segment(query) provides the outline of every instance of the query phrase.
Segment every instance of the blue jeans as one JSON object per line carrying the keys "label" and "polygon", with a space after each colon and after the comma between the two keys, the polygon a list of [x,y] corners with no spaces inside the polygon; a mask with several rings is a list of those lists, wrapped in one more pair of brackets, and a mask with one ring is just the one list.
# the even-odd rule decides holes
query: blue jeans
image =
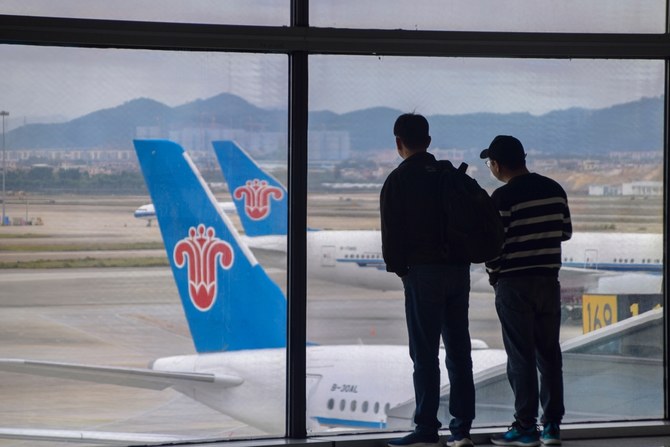
{"label": "blue jeans", "polygon": [[[515,397],[515,419],[526,427],[536,424],[539,402],[543,408],[542,423],[553,422],[560,423],[564,413],[562,359],[559,339],[561,318],[560,299],[560,283],[556,277],[527,276],[526,277],[500,278],[495,286],[497,311],[502,327],[504,345],[508,356],[507,367],[507,375]],[[538,369],[540,374],[539,395],[538,392]]]}
{"label": "blue jeans", "polygon": [[440,372],[439,363],[440,335],[443,339],[446,352],[446,365],[450,383],[449,412],[453,418],[448,425],[453,433],[468,434],[475,415],[475,395],[472,371],[471,346],[468,317],[470,281],[469,264],[445,265],[430,264],[426,265],[411,266],[407,275],[402,278],[405,292],[405,307],[409,338],[409,352],[414,365],[413,377],[416,403],[415,417],[416,431],[429,434],[436,433],[441,426],[437,416],[440,396]]}

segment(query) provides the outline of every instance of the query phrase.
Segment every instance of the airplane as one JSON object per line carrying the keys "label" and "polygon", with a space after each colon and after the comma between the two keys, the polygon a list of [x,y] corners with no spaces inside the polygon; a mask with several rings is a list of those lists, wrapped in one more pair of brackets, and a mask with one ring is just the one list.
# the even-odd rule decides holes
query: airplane
{"label": "airplane", "polygon": [[285,237],[287,233],[288,211],[288,194],[286,188],[273,176],[258,165],[248,153],[232,140],[212,141],[215,153],[239,216],[246,235],[251,237],[264,236],[281,236]]}
{"label": "airplane", "polygon": [[[585,293],[661,293],[663,234],[578,232],[562,245],[563,265],[560,272],[562,288],[562,304],[565,315],[577,320],[581,319],[581,296]],[[246,151],[232,140],[212,141],[216,156],[232,196],[232,202],[223,202],[225,210],[236,209],[245,233],[243,240],[267,266],[285,268],[288,195],[286,189],[277,179],[260,167]],[[343,284],[382,291],[402,291],[402,282],[394,275],[386,272],[381,250],[381,233],[377,230],[311,230],[306,233],[308,277]],[[471,270],[471,292],[493,292],[483,264],[473,264]]]}
{"label": "airplane", "polygon": [[[274,177],[259,166],[248,154],[233,141],[213,141],[215,152],[232,197],[232,202],[218,202],[223,211],[236,211],[245,233],[242,238],[255,254],[272,267],[285,268],[285,258],[287,246],[287,229],[288,195],[285,187]],[[394,275],[387,273],[381,255],[381,236],[378,230],[310,230],[307,234],[308,277],[335,283],[342,283],[375,290],[402,290],[402,282]],[[476,290],[491,291],[483,267],[473,271],[472,283],[477,285]],[[138,208],[133,215],[137,218],[156,219],[156,214],[153,204],[146,204]]]}
{"label": "airplane", "polygon": [[[153,360],[148,369],[113,367],[19,359],[0,359],[0,370],[44,376],[158,390],[171,388],[213,409],[270,434],[285,432],[286,323],[286,298],[258,262],[225,213],[221,209],[190,158],[180,145],[166,140],[135,140],[134,145],[155,209],[159,226],[196,352]],[[309,432],[334,429],[385,429],[389,411],[413,400],[412,365],[405,345],[307,345],[306,350],[307,423]],[[130,439],[134,435],[71,431],[55,433],[38,429],[1,429],[0,436],[21,436],[33,439],[102,440],[115,436]],[[488,348],[474,341],[472,352],[475,378],[486,373],[487,369],[506,363],[505,350]],[[442,349],[442,393],[448,393],[448,382]],[[150,434],[143,434],[143,443],[152,439]],[[155,434],[158,443],[166,438]]]}
{"label": "airplane", "polygon": [[[135,218],[147,220],[147,226],[151,226],[152,221],[156,219],[156,215],[154,205],[151,203],[139,206],[133,213],[133,215]],[[236,209],[232,202],[218,202],[221,209],[228,213],[235,213]]]}
{"label": "airplane", "polygon": [[133,214],[134,217],[140,219],[148,219],[150,224],[152,219],[155,219],[155,210],[153,204],[146,204],[142,205],[135,210]]}
{"label": "airplane", "polygon": [[[216,156],[230,191],[247,239],[245,240],[254,253],[263,253],[265,260],[269,251],[276,250],[285,255],[287,246],[287,224],[288,194],[284,185],[258,165],[249,154],[233,140],[212,141]],[[403,290],[402,282],[396,275],[386,272],[381,249],[381,233],[377,230],[331,230],[307,229],[307,277],[336,283],[383,291]],[[482,265],[471,270],[471,289],[479,291],[492,291]]]}
{"label": "airplane", "polygon": [[[578,232],[562,245],[563,266],[560,272],[561,281],[568,310],[576,318],[580,311],[579,302],[583,293],[655,293],[661,293],[663,234]],[[246,240],[253,250],[272,249],[286,251],[287,192],[283,185],[259,166],[246,151],[232,140],[212,142],[219,163],[230,190],[246,234],[255,236]],[[402,284],[395,275],[386,273],[381,250],[381,233],[376,230],[340,231],[323,230],[307,232],[308,276],[378,290],[402,290]],[[267,201],[262,218],[249,218],[247,199],[254,194],[240,193],[253,184],[265,186],[276,193],[267,195]],[[471,292],[492,292],[484,266],[480,264],[471,266]]]}

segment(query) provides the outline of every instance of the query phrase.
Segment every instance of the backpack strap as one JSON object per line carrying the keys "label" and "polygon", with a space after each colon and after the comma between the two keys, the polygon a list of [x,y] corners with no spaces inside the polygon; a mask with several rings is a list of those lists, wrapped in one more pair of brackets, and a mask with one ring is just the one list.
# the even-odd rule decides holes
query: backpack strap
{"label": "backpack strap", "polygon": [[469,166],[467,163],[463,162],[456,169],[450,160],[438,160],[439,165],[441,169],[441,170],[458,171],[464,174],[466,173],[467,169]]}
{"label": "backpack strap", "polygon": [[445,171],[451,171],[456,170],[456,169],[451,162],[452,161],[446,160],[438,160],[438,164],[440,168],[440,170]]}

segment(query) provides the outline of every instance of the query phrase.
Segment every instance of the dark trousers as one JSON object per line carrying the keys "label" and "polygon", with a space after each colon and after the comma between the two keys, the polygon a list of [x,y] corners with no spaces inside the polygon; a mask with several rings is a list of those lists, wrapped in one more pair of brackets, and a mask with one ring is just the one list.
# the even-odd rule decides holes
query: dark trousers
{"label": "dark trousers", "polygon": [[416,408],[414,420],[417,432],[436,433],[441,426],[437,416],[440,396],[440,368],[439,362],[440,336],[443,340],[446,352],[446,363],[450,384],[449,409],[452,419],[449,425],[452,433],[468,433],[475,415],[475,395],[472,371],[471,346],[468,318],[470,280],[469,264],[447,265],[431,265],[411,266],[409,272],[403,279],[405,294],[405,305],[408,330],[410,355],[414,365],[413,377],[416,402]]}
{"label": "dark trousers", "polygon": [[[561,318],[560,301],[560,285],[558,279],[553,277],[528,276],[526,277],[500,278],[495,286],[496,296],[496,307],[502,328],[504,345],[508,356],[507,367],[507,375],[515,397],[515,418],[525,427],[534,425],[537,420],[539,402],[543,408],[542,423],[551,422],[560,423],[564,413],[562,364],[562,357],[559,338]],[[540,374],[539,395],[537,370]]]}

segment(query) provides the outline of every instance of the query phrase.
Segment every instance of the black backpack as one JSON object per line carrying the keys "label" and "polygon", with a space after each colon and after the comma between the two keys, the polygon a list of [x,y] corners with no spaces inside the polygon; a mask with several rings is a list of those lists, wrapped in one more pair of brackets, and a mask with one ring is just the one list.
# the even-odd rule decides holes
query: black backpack
{"label": "black backpack", "polygon": [[443,160],[438,162],[441,168],[439,181],[440,203],[442,220],[442,248],[446,257],[474,263],[480,263],[491,260],[500,255],[504,241],[504,227],[499,212],[488,193],[472,178],[466,174],[467,164],[462,162],[457,170],[449,160]]}

